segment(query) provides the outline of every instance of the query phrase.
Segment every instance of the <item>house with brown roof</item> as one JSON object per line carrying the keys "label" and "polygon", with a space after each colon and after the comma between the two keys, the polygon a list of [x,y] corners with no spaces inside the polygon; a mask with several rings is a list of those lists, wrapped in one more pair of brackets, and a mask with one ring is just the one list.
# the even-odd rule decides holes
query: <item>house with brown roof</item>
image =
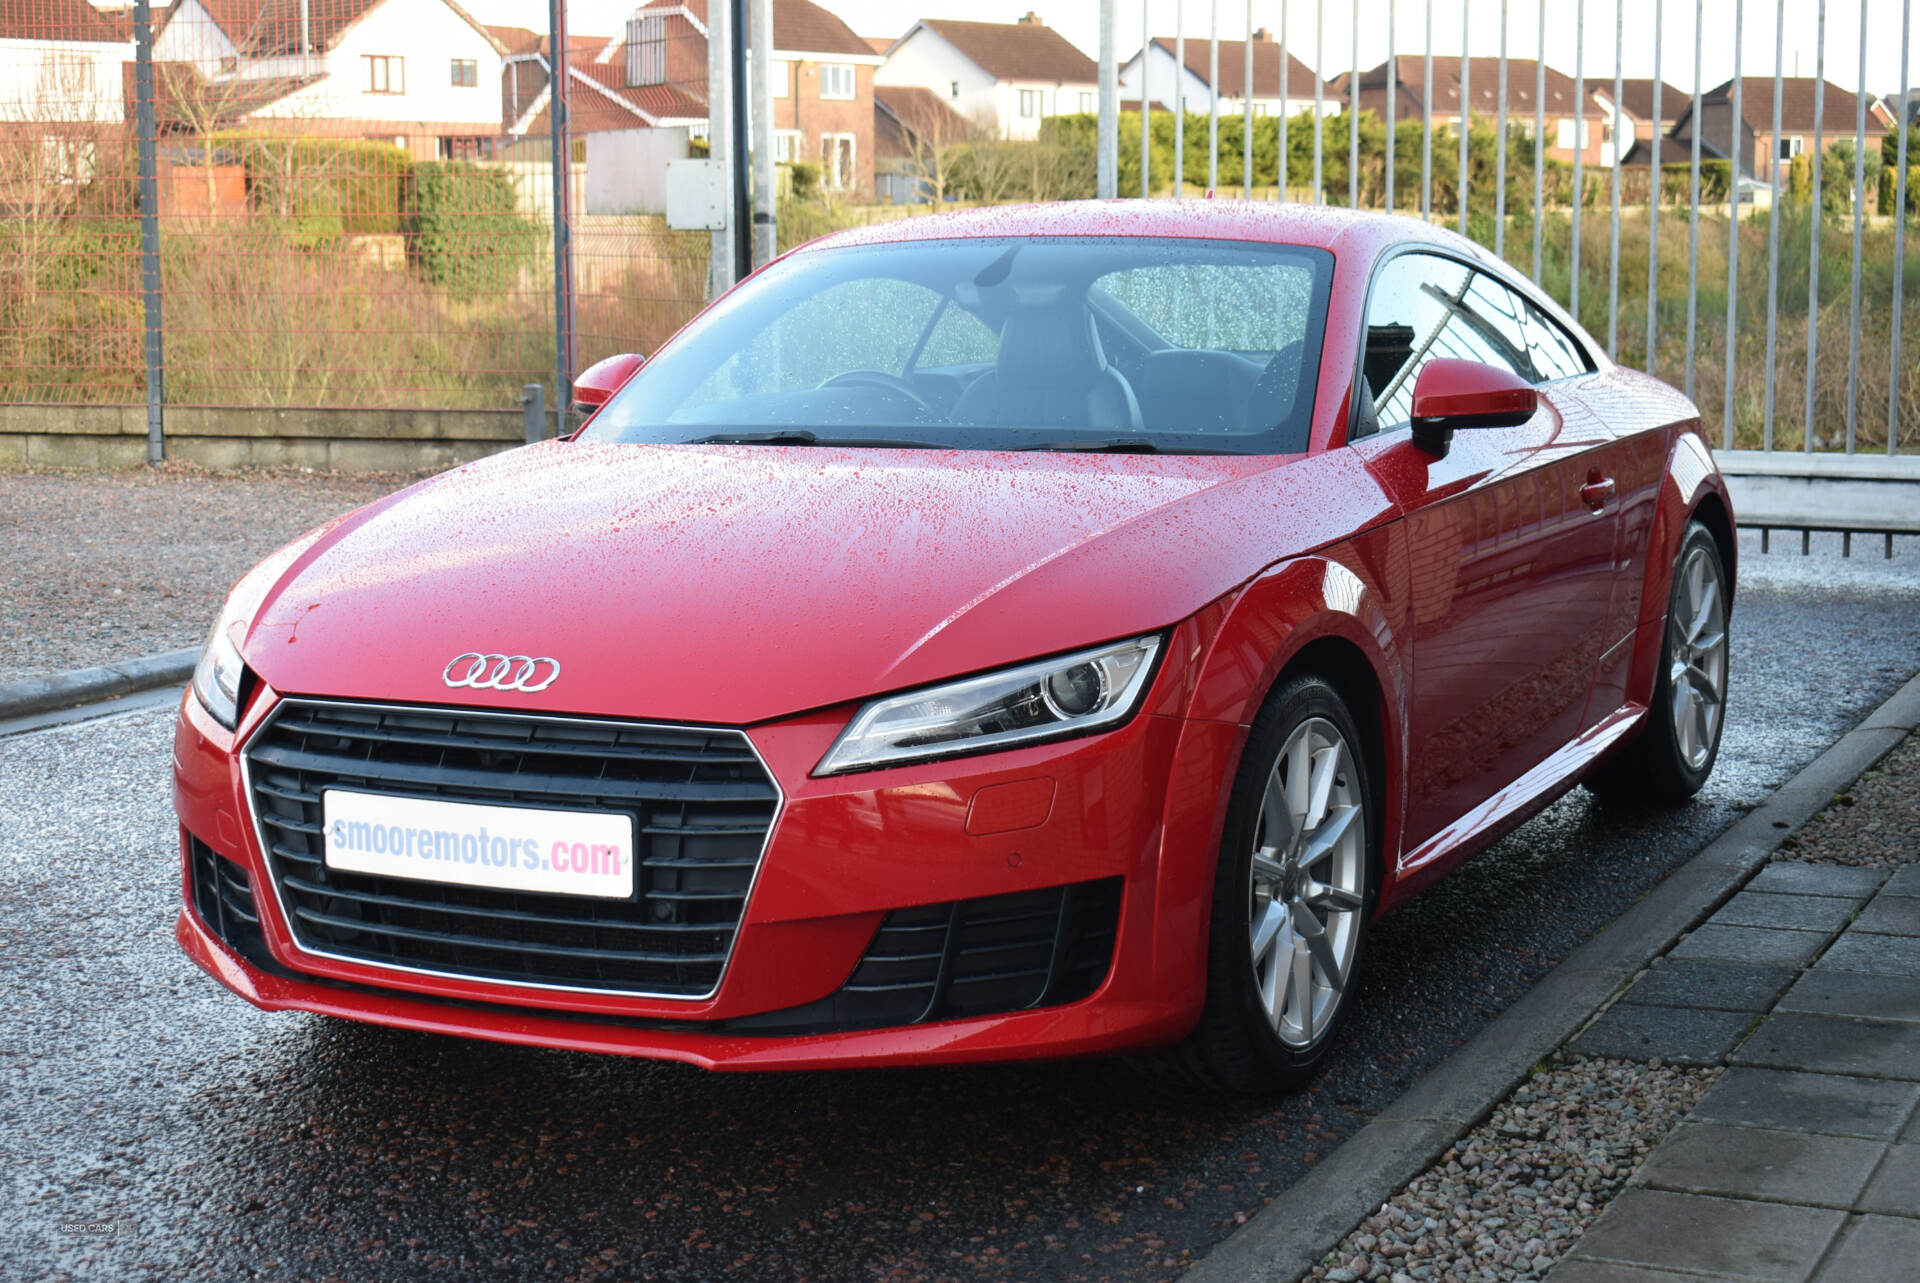
{"label": "house with brown roof", "polygon": [[[1624,78],[1621,82],[1621,99],[1617,106],[1624,119],[1621,131],[1626,150],[1623,164],[1645,164],[1649,162],[1651,140],[1657,135],[1664,139],[1677,124],[1681,115],[1691,103],[1691,95],[1668,83],[1650,78]],[[1594,94],[1603,106],[1611,105],[1613,81],[1603,78]],[[1663,163],[1683,159],[1671,152],[1663,141]],[[1659,89],[1656,113],[1656,84]]]}
{"label": "house with brown roof", "polygon": [[1092,59],[1030,12],[1016,23],[1006,24],[922,18],[891,46],[874,82],[879,86],[925,88],[943,100],[952,110],[982,130],[1010,140],[1037,138],[1043,118],[1097,111],[1098,71]]}
{"label": "house with brown roof", "polygon": [[123,65],[134,57],[131,41],[118,25],[82,0],[0,0],[0,122],[107,125],[120,123],[124,119]]}
{"label": "house with brown roof", "polygon": [[[1807,77],[1786,77],[1781,80],[1779,133],[1773,132],[1774,84],[1772,77],[1745,77],[1741,83],[1741,109],[1737,121],[1733,109],[1733,80],[1704,93],[1697,121],[1689,100],[1670,136],[1678,146],[1689,148],[1696,128],[1700,135],[1703,155],[1734,159],[1741,174],[1767,184],[1784,183],[1790,160],[1817,146],[1823,151],[1837,141],[1853,139],[1857,102],[1854,94],[1829,81],[1818,94],[1819,80]],[[1816,114],[1816,96],[1823,99]]]}
{"label": "house with brown roof", "polygon": [[[1289,49],[1285,57],[1285,82],[1282,86],[1282,50],[1267,28],[1259,28],[1252,37],[1253,71],[1251,83],[1246,79],[1246,40],[1222,40],[1218,42],[1219,85],[1211,85],[1208,78],[1212,56],[1209,40],[1188,38],[1184,44],[1184,66],[1177,59],[1181,44],[1173,37],[1157,37],[1119,69],[1120,96],[1137,104],[1144,84],[1147,97],[1157,108],[1172,110],[1178,101],[1190,112],[1207,113],[1217,92],[1222,115],[1242,115],[1250,95],[1255,116],[1288,114],[1312,109],[1317,75]],[[1327,103],[1324,111],[1337,111],[1337,104]]]}
{"label": "house with brown roof", "polygon": [[[574,137],[639,128],[686,127],[690,137],[706,137],[709,108],[703,93],[670,83],[633,86],[626,84],[619,40],[610,37],[569,36],[569,128]],[[507,49],[500,86],[503,129],[511,142],[546,140],[551,132],[551,51],[548,37],[523,28],[489,27],[490,31]]]}
{"label": "house with brown roof", "polygon": [[298,133],[376,139],[407,147],[418,159],[472,155],[480,139],[495,139],[500,129],[499,96],[504,47],[453,0],[173,0],[156,24],[154,55],[178,88],[190,72],[203,99],[216,104],[222,123],[266,124]]}
{"label": "house with brown roof", "polygon": [[[1425,55],[1400,55],[1359,74],[1359,107],[1385,119],[1388,115],[1389,82],[1394,86],[1392,116],[1397,121],[1422,120],[1430,106],[1433,125],[1457,128],[1464,111],[1489,123],[1498,119],[1501,60],[1494,57],[1433,56],[1431,90],[1427,84]],[[1570,162],[1578,151],[1584,164],[1611,165],[1614,154],[1615,115],[1596,93],[1600,82],[1588,79],[1583,100],[1575,79],[1548,65],[1544,72],[1544,94],[1536,95],[1542,80],[1539,63],[1531,59],[1507,59],[1507,110],[1509,123],[1531,136],[1536,117],[1544,122],[1546,156]],[[1352,72],[1336,77],[1328,88],[1344,107],[1350,100]],[[1624,136],[1627,121],[1618,122]]]}
{"label": "house with brown roof", "polygon": [[[871,190],[874,179],[874,77],[883,59],[837,15],[807,0],[772,0],[773,56],[771,66],[776,162],[808,161],[820,165],[824,184],[834,190]],[[707,0],[656,0],[633,11],[622,39],[598,60],[620,68],[614,82],[625,92],[666,89],[705,102],[707,83]],[[751,23],[745,36],[751,48]]]}

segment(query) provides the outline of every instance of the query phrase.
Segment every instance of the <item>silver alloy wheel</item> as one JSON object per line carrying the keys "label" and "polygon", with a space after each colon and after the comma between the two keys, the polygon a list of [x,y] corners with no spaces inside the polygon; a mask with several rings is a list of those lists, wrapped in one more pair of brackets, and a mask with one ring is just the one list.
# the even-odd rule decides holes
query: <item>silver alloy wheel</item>
{"label": "silver alloy wheel", "polygon": [[1310,1047],[1328,1028],[1352,973],[1366,892],[1365,808],[1351,749],[1339,729],[1324,718],[1310,718],[1292,731],[1271,769],[1263,797],[1251,865],[1249,896],[1249,930],[1252,966],[1266,1016],[1282,1042],[1295,1050]]}
{"label": "silver alloy wheel", "polygon": [[1668,623],[1669,692],[1674,741],[1688,768],[1697,771],[1705,765],[1717,741],[1725,699],[1727,672],[1726,598],[1720,568],[1707,548],[1695,546],[1686,555],[1677,572],[1673,606]]}

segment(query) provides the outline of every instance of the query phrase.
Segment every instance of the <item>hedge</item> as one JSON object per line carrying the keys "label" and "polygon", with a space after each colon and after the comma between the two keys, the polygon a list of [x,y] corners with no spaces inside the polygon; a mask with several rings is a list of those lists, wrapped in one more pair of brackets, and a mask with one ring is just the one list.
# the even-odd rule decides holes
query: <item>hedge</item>
{"label": "hedge", "polygon": [[391,144],[359,140],[281,139],[236,134],[215,137],[215,146],[233,151],[245,168],[251,204],[262,213],[290,221],[297,242],[317,242],[341,235],[392,234],[404,231],[405,195],[414,163],[409,152]]}
{"label": "hedge", "polygon": [[468,162],[421,162],[414,165],[408,190],[405,224],[409,254],[427,281],[464,290],[497,290],[510,286],[524,267],[531,265],[546,235],[540,225],[519,215],[514,182],[507,172]]}

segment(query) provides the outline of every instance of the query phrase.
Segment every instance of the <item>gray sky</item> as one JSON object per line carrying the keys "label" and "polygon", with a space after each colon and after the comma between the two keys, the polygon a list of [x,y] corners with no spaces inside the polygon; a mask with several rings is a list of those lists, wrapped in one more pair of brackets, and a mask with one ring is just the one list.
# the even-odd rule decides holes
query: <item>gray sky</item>
{"label": "gray sky", "polygon": [[[1866,86],[1876,93],[1895,90],[1899,82],[1902,15],[1912,0],[1704,0],[1702,79],[1710,88],[1732,75],[1735,4],[1742,6],[1741,70],[1747,75],[1771,75],[1774,66],[1776,13],[1785,13],[1784,56],[1786,74],[1814,75],[1818,55],[1817,14],[1826,8],[1826,77],[1847,88],[1857,87],[1863,11],[1868,25]],[[1589,78],[1612,78],[1617,15],[1614,0],[1462,0],[1432,0],[1435,53],[1456,55],[1461,49],[1463,4],[1467,7],[1471,53],[1498,55],[1504,9],[1509,55],[1532,58],[1539,50],[1541,12],[1545,12],[1548,63],[1573,73],[1578,26],[1584,26],[1583,64]],[[863,36],[899,36],[920,16],[1012,22],[1031,9],[1090,55],[1098,49],[1098,6],[1091,0],[819,0]],[[1371,67],[1386,58],[1389,0],[1292,0],[1285,4],[1290,49],[1313,65],[1316,11],[1325,11],[1322,70],[1331,76],[1352,66],[1356,10],[1359,16],[1359,63]],[[1653,75],[1656,42],[1663,51],[1659,73],[1672,85],[1692,90],[1695,0],[1618,0],[1624,13],[1623,70],[1629,76]],[[1179,9],[1188,39],[1207,37],[1210,7],[1217,1],[1222,38],[1240,38],[1247,31],[1247,0],[1180,0]],[[546,28],[545,0],[466,0],[465,7],[483,21]],[[638,0],[570,0],[569,12],[576,29],[604,34],[617,31]],[[1396,0],[1394,43],[1402,54],[1420,54],[1425,47],[1426,0]],[[1141,44],[1142,0],[1117,0],[1116,46],[1123,61]],[[1147,0],[1155,36],[1175,31],[1176,0]],[[1283,0],[1255,0],[1252,25],[1279,31]],[[1915,21],[1909,39],[1909,83],[1920,83],[1920,21]],[[1658,7],[1663,40],[1652,40]],[[1576,24],[1575,13],[1584,7],[1584,23]]]}

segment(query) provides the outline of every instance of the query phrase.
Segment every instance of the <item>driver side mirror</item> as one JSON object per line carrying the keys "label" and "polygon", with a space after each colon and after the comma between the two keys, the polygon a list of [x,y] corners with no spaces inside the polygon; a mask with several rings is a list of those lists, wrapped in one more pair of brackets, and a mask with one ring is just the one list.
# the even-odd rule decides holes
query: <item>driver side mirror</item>
{"label": "driver side mirror", "polygon": [[608,357],[590,366],[574,378],[572,408],[577,414],[590,415],[595,412],[621,388],[641,367],[645,358],[637,354],[626,353]]}
{"label": "driver side mirror", "polygon": [[1436,455],[1445,456],[1454,431],[1461,429],[1516,426],[1526,423],[1537,412],[1539,401],[1537,389],[1515,374],[1480,362],[1461,359],[1437,359],[1429,361],[1417,376],[1410,415],[1415,443]]}

